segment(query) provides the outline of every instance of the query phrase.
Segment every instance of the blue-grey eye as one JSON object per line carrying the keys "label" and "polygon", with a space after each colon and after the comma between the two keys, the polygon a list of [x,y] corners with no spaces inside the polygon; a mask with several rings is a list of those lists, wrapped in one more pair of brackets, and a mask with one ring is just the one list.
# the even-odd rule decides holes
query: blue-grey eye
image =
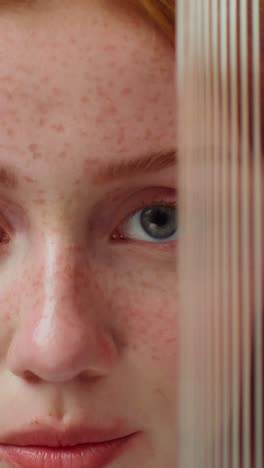
{"label": "blue-grey eye", "polygon": [[125,229],[127,238],[135,239],[152,242],[163,242],[174,241],[177,236],[177,218],[176,207],[165,205],[152,205],[144,208],[133,215],[126,224]]}

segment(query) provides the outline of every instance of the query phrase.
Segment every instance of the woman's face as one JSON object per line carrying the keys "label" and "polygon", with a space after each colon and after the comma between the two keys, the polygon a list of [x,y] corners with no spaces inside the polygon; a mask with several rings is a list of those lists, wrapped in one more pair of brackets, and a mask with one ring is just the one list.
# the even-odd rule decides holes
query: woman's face
{"label": "woman's face", "polygon": [[[0,112],[1,116],[0,165],[0,443],[8,442],[15,445],[71,445],[112,439],[138,432],[120,452],[93,462],[89,458],[74,458],[73,468],[102,468],[109,461],[111,468],[175,468],[176,297],[174,215],[175,187],[173,50],[162,36],[135,11],[109,1],[54,1],[28,6],[18,12],[10,7],[0,8]],[[0,466],[25,466],[0,448]],[[32,430],[36,438],[34,444],[29,436],[11,437]],[[164,211],[152,205],[165,205]],[[59,434],[52,435],[50,427]]]}

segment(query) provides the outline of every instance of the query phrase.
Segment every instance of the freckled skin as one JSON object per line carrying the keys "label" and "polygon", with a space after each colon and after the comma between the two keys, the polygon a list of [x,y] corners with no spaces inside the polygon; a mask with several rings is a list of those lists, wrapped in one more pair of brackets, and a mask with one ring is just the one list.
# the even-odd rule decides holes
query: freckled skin
{"label": "freckled skin", "polygon": [[177,295],[174,248],[163,249],[152,243],[128,242],[111,242],[111,234],[131,213],[130,199],[142,189],[161,186],[173,188],[175,184],[173,170],[102,184],[93,177],[106,162],[134,157],[174,146],[174,53],[165,39],[135,11],[124,8],[122,2],[50,1],[50,7],[17,13],[0,9],[0,113],[3,128],[0,139],[0,164],[7,164],[16,171],[20,182],[15,190],[0,188],[0,228],[4,218],[10,223],[10,242],[0,252],[0,319],[4,326],[0,328],[0,435],[30,424],[88,421],[92,425],[104,426],[123,419],[134,431],[142,431],[141,440],[118,461],[112,463],[110,468],[175,468],[176,389]]}

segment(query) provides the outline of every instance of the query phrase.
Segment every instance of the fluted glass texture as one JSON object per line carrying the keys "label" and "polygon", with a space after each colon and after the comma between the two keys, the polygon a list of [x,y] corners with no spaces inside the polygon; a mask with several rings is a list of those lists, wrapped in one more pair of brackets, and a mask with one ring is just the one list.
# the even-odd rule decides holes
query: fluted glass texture
{"label": "fluted glass texture", "polygon": [[178,451],[180,468],[264,468],[263,447],[263,280],[263,222],[264,208],[263,185],[263,144],[264,136],[263,113],[264,23],[264,2],[260,0],[178,0],[177,5],[177,58],[176,63],[179,170],[179,187],[181,235],[179,241],[179,275],[180,285],[179,330]]}

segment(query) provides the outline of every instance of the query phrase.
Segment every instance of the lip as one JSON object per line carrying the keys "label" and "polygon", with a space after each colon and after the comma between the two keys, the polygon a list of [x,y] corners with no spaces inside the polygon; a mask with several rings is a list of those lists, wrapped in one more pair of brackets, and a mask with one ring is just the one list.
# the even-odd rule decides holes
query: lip
{"label": "lip", "polygon": [[52,427],[38,425],[22,432],[11,433],[1,438],[0,445],[0,460],[10,463],[13,468],[59,468],[63,467],[72,468],[103,468],[122,454],[131,444],[140,432],[133,432],[117,426],[110,428],[93,428],[78,426],[56,430]]}

